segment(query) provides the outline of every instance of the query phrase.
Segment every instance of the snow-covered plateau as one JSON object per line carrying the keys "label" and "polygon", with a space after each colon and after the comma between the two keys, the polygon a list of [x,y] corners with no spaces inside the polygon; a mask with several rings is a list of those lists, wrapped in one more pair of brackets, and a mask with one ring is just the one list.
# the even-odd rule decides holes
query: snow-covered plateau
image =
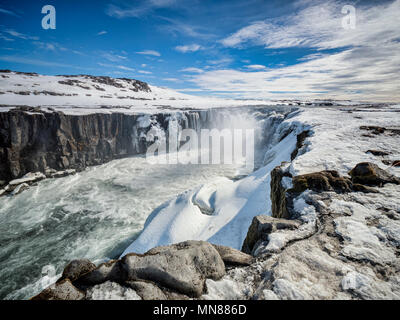
{"label": "snow-covered plateau", "polygon": [[[400,299],[400,105],[336,101],[293,101],[227,100],[189,96],[134,80],[86,76],[45,76],[4,71],[0,71],[0,204],[0,298],[73,299]],[[155,129],[164,139],[187,128],[198,131],[203,128],[255,129],[255,170],[248,173],[242,164],[149,164],[143,154],[149,142],[147,132]]]}

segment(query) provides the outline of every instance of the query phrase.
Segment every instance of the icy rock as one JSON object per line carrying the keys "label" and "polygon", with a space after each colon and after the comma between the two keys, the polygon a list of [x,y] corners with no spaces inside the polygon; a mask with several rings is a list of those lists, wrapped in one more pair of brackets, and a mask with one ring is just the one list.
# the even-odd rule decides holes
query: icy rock
{"label": "icy rock", "polygon": [[85,294],[74,286],[69,279],[65,279],[49,287],[36,296],[31,299],[34,300],[81,300],[85,298]]}
{"label": "icy rock", "polygon": [[27,183],[21,183],[23,184],[19,184],[11,193],[11,195],[14,195],[12,196],[19,194],[30,187],[29,186]]}
{"label": "icy rock", "polygon": [[86,295],[86,300],[141,300],[141,298],[133,289],[124,287],[115,282],[107,281],[107,282],[97,285],[87,290]]}
{"label": "icy rock", "polygon": [[0,189],[0,195],[1,197],[4,193],[5,194],[6,191],[4,189]]}
{"label": "icy rock", "polygon": [[21,178],[10,181],[9,185],[11,188],[19,185],[24,183],[31,184],[38,181],[45,179],[46,177],[43,173],[39,172],[35,172],[37,173],[29,173],[25,175]]}
{"label": "icy rock", "polygon": [[77,260],[74,260],[69,263],[64,269],[62,276],[62,280],[67,278],[71,280],[72,282],[76,280],[85,274],[94,270],[97,267],[90,260],[86,259],[81,259]]}
{"label": "icy rock", "polygon": [[167,300],[167,297],[161,289],[153,283],[145,281],[128,281],[124,283],[126,285],[133,289],[143,300]]}
{"label": "icy rock", "polygon": [[219,245],[215,245],[214,243],[213,247],[217,250],[225,264],[225,265],[232,266],[244,266],[249,265],[253,262],[253,258],[252,256],[230,247]]}
{"label": "icy rock", "polygon": [[122,266],[126,272],[128,280],[149,280],[176,291],[192,296],[199,297],[203,292],[205,279],[210,278],[216,280],[220,279],[225,273],[225,265],[218,252],[211,244],[203,241],[186,241],[175,245],[158,247],[152,249],[143,255],[131,254],[124,256],[121,260]]}
{"label": "icy rock", "polygon": [[62,171],[58,171],[51,173],[50,172],[50,177],[52,178],[56,178],[65,177],[76,173],[76,170],[74,169],[69,169]]}
{"label": "icy rock", "polygon": [[45,172],[45,174],[47,178],[51,178],[53,174],[57,173],[57,170],[50,168],[46,168],[44,174]]}

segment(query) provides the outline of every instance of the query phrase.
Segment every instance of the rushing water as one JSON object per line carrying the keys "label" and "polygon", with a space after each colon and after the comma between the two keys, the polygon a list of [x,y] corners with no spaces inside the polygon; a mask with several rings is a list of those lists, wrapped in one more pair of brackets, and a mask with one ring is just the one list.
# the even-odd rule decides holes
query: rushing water
{"label": "rushing water", "polygon": [[44,180],[16,197],[0,197],[0,241],[1,245],[0,258],[0,298],[13,299],[29,298],[51,283],[62,270],[66,263],[75,258],[87,258],[97,263],[118,256],[140,232],[148,215],[158,206],[175,195],[220,176],[235,177],[236,166],[218,165],[149,165],[144,157],[133,157],[108,163],[65,178]]}

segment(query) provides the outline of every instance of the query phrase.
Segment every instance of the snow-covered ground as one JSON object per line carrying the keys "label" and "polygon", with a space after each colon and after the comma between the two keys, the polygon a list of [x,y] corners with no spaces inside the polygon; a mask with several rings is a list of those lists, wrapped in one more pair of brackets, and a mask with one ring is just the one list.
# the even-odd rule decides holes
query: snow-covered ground
{"label": "snow-covered ground", "polygon": [[[45,110],[50,107],[68,114],[108,113],[112,112],[135,113],[150,113],[166,111],[173,109],[201,109],[208,108],[263,105],[293,105],[309,103],[302,101],[294,101],[248,100],[222,99],[211,97],[202,97],[184,94],[173,90],[149,85],[145,91],[139,81],[139,84],[129,79],[119,79],[104,77],[96,77],[83,75],[71,76],[52,76],[15,72],[5,72],[3,69],[0,73],[0,111],[7,111],[15,105],[38,106]],[[349,101],[340,101],[340,105],[350,105],[356,103]],[[317,102],[324,104],[323,100]]]}
{"label": "snow-covered ground", "polygon": [[[305,130],[310,130],[313,135],[306,140],[306,146],[290,166],[291,174],[296,175],[325,170],[336,170],[344,176],[358,163],[367,161],[374,163],[393,174],[400,175],[400,169],[386,165],[381,160],[400,160],[400,136],[387,134],[368,136],[368,131],[360,130],[360,126],[378,126],[396,129],[400,129],[400,105],[382,108],[348,108],[344,109],[328,108],[302,108],[295,112],[279,126],[272,143],[274,144],[265,156],[265,166],[245,178],[235,182],[222,179],[182,194],[171,200],[153,212],[146,222],[143,233],[122,253],[137,252],[142,253],[156,246],[174,243],[190,239],[195,240],[204,240],[240,249],[246,236],[248,228],[253,217],[260,214],[270,215],[270,171],[283,161],[290,161],[290,156],[296,145],[296,135]],[[365,152],[369,150],[378,150],[388,152],[389,156],[379,157]],[[400,204],[399,199],[391,199],[396,203]]]}
{"label": "snow-covered ground", "polygon": [[6,111],[10,109],[7,105],[12,106],[18,105],[41,106],[44,111],[48,107],[62,111],[67,114],[85,114],[97,112],[107,113],[114,112],[134,113],[141,112],[153,113],[160,110],[181,109],[188,108],[192,109],[201,108],[252,105],[273,105],[277,102],[257,100],[238,100],[198,97],[185,94],[169,89],[148,85],[149,90],[137,90],[130,80],[98,77],[90,77],[82,75],[74,76],[52,76],[25,74],[13,72],[0,72],[0,105],[7,106],[0,107],[0,111]]}

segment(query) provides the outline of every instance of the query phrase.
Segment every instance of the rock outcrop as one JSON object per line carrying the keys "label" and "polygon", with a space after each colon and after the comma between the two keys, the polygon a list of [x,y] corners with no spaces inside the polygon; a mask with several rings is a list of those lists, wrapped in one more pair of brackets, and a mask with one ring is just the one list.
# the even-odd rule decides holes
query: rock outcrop
{"label": "rock outcrop", "polygon": [[[199,297],[206,291],[205,284],[206,279],[219,280],[225,275],[225,265],[223,259],[242,265],[249,264],[252,258],[237,250],[220,247],[216,249],[213,245],[203,241],[187,241],[173,245],[154,248],[144,254],[128,254],[119,260],[112,260],[95,267],[89,260],[75,260],[67,265],[60,280],[32,299],[38,300],[61,299],[72,300],[95,297],[102,289],[116,291],[118,296],[128,294],[132,297],[132,291],[143,299],[179,299],[191,297]],[[222,251],[222,257],[218,252]]]}
{"label": "rock outcrop", "polygon": [[366,185],[375,186],[382,186],[387,183],[400,184],[400,178],[397,177],[390,174],[384,170],[380,168],[375,164],[366,162],[360,163],[354,168],[349,172],[353,182]]}
{"label": "rock outcrop", "polygon": [[[284,186],[280,190],[286,190],[287,203],[291,203],[290,209],[283,212],[290,212],[290,220],[280,219],[262,215],[254,218],[243,245],[243,251],[252,253],[257,261],[249,266],[228,271],[221,282],[208,282],[209,291],[206,297],[223,298],[221,287],[226,291],[236,290],[235,298],[242,299],[400,299],[400,279],[398,275],[400,270],[399,250],[400,218],[398,205],[390,200],[400,197],[400,190],[396,185],[398,179],[375,165],[368,163],[360,163],[350,173],[351,177],[342,177],[333,171],[325,171],[294,177],[292,183],[278,181]],[[377,186],[371,201],[370,187],[359,183]],[[283,209],[278,204],[273,214],[280,215]],[[277,176],[286,177],[278,170],[285,170],[285,165],[277,169]]]}
{"label": "rock outcrop", "polygon": [[[0,180],[7,182],[20,178],[29,172],[40,172],[53,177],[63,176],[69,169],[80,171],[88,166],[101,164],[114,159],[144,153],[152,142],[146,140],[146,134],[155,124],[168,135],[168,126],[172,114],[163,113],[151,115],[143,122],[143,115],[137,115],[118,113],[102,113],[82,115],[67,115],[60,112],[44,112],[39,108],[19,107],[7,112],[0,112]],[[198,129],[200,120],[199,113],[187,111],[181,117],[175,119],[183,129],[188,128]]]}

